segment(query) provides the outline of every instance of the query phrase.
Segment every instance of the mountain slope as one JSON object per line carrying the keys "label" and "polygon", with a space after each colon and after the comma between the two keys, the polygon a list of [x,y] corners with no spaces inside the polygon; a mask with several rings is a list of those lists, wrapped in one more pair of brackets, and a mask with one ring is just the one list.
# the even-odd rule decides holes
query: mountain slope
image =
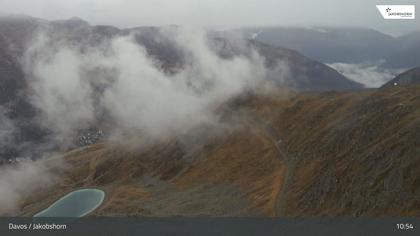
{"label": "mountain slope", "polygon": [[45,207],[67,191],[83,187],[98,187],[107,191],[107,201],[94,215],[147,215],[152,216],[175,215],[214,215],[317,216],[414,216],[420,214],[420,203],[417,197],[420,193],[419,155],[420,111],[419,86],[407,87],[402,86],[393,89],[338,93],[307,93],[280,97],[281,92],[275,94],[241,97],[229,106],[236,112],[225,114],[241,126],[220,135],[212,135],[204,143],[196,142],[191,146],[183,146],[179,140],[170,140],[154,145],[147,145],[147,141],[137,140],[130,145],[112,144],[96,145],[66,154],[64,158],[69,167],[63,175],[61,183],[47,191],[27,198],[22,205],[22,215],[30,215]]}
{"label": "mountain slope", "polygon": [[274,48],[270,46],[253,41],[257,46],[259,52],[267,59],[268,63],[274,70],[274,72],[269,73],[269,77],[275,81],[277,76],[275,66],[276,60],[286,64],[287,69],[287,73],[279,84],[286,87],[299,91],[326,91],[335,90],[339,91],[344,90],[353,90],[362,89],[362,85],[347,78],[335,70],[321,63],[308,58],[295,51],[279,47]]}
{"label": "mountain slope", "polygon": [[[221,56],[228,57],[232,57],[236,55],[246,55],[249,48],[255,48],[261,56],[265,58],[268,71],[268,79],[275,81],[278,85],[301,91],[305,91],[309,90],[316,91],[362,89],[362,85],[347,78],[328,66],[308,58],[297,52],[283,47],[274,47],[254,40],[250,40],[243,42],[239,42],[236,38],[232,39],[218,34],[215,36],[209,33],[210,43]],[[130,32],[136,32],[135,37],[138,43],[145,46],[148,52],[160,61],[164,63],[164,68],[168,70],[174,66],[182,66],[183,60],[182,52],[180,52],[171,44],[169,40],[165,40],[165,36],[160,32],[162,29],[151,27],[133,28]]]}
{"label": "mountain slope", "polygon": [[[59,196],[66,192],[80,187],[95,186],[105,190],[108,196],[106,202],[95,214],[100,215],[147,215],[152,216],[161,215],[216,215],[220,216],[255,215],[275,215],[275,199],[281,185],[283,168],[281,161],[276,158],[276,152],[271,147],[271,141],[256,129],[233,132],[223,137],[214,137],[204,144],[195,144],[186,148],[182,146],[181,142],[174,140],[140,148],[131,149],[120,145],[100,144],[70,153],[64,157],[70,168],[62,174],[63,180],[59,185],[43,193],[27,199],[23,211],[30,215],[51,203]],[[138,147],[142,146],[142,142],[136,141]]]}
{"label": "mountain slope", "polygon": [[396,48],[395,53],[389,55],[386,59],[384,66],[390,68],[402,68],[406,69],[420,66],[420,31],[405,35],[396,38],[394,43],[392,47]]}
{"label": "mountain slope", "polygon": [[298,160],[293,181],[287,195],[287,202],[286,215],[349,215],[358,216],[362,215],[379,216],[418,215],[420,206],[417,197],[420,190],[419,182],[420,177],[416,171],[420,164],[420,159],[418,155],[418,133],[420,128],[418,87],[408,88],[401,87],[397,89],[350,94],[329,94],[321,97],[310,95],[297,99],[293,105],[276,119],[280,133],[289,134],[285,141],[288,145],[289,152],[295,153]]}
{"label": "mountain slope", "polygon": [[381,87],[384,88],[389,88],[395,86],[405,86],[416,85],[420,84],[420,67],[419,67],[407,71],[397,76],[393,79]]}

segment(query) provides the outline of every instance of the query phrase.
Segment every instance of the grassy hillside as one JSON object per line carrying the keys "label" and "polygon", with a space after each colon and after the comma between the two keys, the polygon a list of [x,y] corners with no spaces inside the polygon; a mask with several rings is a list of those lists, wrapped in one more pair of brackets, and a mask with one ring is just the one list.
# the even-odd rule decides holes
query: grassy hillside
{"label": "grassy hillside", "polygon": [[283,136],[289,152],[297,159],[289,189],[287,191],[285,214],[291,216],[324,215],[344,215],[361,216],[418,215],[420,208],[419,196],[420,164],[419,146],[420,140],[420,104],[419,87],[403,87],[381,91],[370,91],[351,93],[306,94],[293,98],[291,104],[276,115],[264,114]]}
{"label": "grassy hillside", "polygon": [[252,215],[275,216],[404,216],[419,215],[420,209],[420,125],[420,87],[399,87],[388,89],[338,93],[308,93],[286,96],[275,95],[265,96],[249,96],[232,102],[229,107],[236,111],[225,115],[238,126],[217,134],[211,133],[204,141],[192,138],[186,146],[184,138],[164,140],[159,143],[151,143],[146,139],[125,141],[124,143],[102,143],[67,153],[63,158],[68,165],[60,183],[48,191],[29,197],[22,202],[22,215],[31,215],[46,207],[66,192],[85,187],[98,187],[108,192],[105,202],[93,215],[144,215],[148,216],[187,215],[245,216]]}

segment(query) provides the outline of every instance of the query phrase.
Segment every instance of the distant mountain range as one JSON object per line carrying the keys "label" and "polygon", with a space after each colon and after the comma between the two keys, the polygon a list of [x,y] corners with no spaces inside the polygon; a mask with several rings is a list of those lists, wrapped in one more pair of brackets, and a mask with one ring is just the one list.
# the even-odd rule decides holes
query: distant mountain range
{"label": "distant mountain range", "polygon": [[[53,21],[49,21],[28,17],[20,17],[12,18],[0,18],[0,30],[1,42],[0,49],[7,50],[12,54],[16,56],[20,56],[37,31],[42,30],[48,32],[56,37],[65,38],[73,43],[92,45],[98,44],[98,42],[118,36],[122,36],[130,34],[134,34],[137,42],[145,47],[150,55],[163,62],[167,68],[179,65],[182,61],[182,55],[170,44],[159,38],[159,33],[160,29],[156,27],[142,27],[127,29],[121,29],[111,26],[92,26],[78,17],[67,20]],[[334,70],[322,64],[308,58],[293,50],[287,49],[287,47],[274,47],[266,44],[262,44],[255,40],[249,40],[247,46],[256,48],[262,56],[267,59],[267,66],[271,68],[275,67],[278,61],[286,62],[288,66],[292,67],[292,73],[286,80],[286,84],[297,90],[331,90],[354,89],[361,88],[360,84],[349,80]],[[236,53],[240,53],[239,47],[227,39],[224,39],[224,48],[220,49],[225,51],[227,46]],[[276,79],[275,74],[271,78]]]}
{"label": "distant mountain range", "polygon": [[[163,70],[173,74],[177,67],[183,66],[183,55],[176,47],[159,35],[161,29],[156,27],[142,27],[126,29],[122,29],[112,26],[93,26],[79,18],[72,18],[67,20],[51,21],[25,16],[0,17],[0,104],[7,112],[7,116],[14,119],[19,125],[19,130],[14,143],[39,143],[46,142],[45,137],[50,132],[37,126],[33,118],[37,111],[31,104],[27,96],[28,90],[26,78],[20,63],[21,58],[37,33],[41,31],[58,40],[74,45],[79,45],[81,49],[96,45],[119,36],[134,35],[135,39],[139,44],[144,46],[150,56],[161,62]],[[255,48],[265,59],[268,72],[267,79],[274,81],[277,86],[299,91],[319,91],[361,89],[362,85],[348,79],[333,69],[321,63],[304,56],[296,51],[280,47],[271,46],[254,40],[247,40],[245,46],[249,48]],[[209,34],[210,40],[220,55],[224,57],[231,57],[238,54],[244,54],[243,49],[233,41],[227,38],[219,37],[213,37]],[[25,149],[19,146],[11,149],[3,148],[0,155],[7,158],[19,155]],[[277,67],[279,63],[287,68],[287,73]],[[93,141],[83,139],[82,145],[91,144]],[[79,145],[79,137],[75,142]],[[96,132],[91,129],[89,133]],[[88,136],[81,134],[82,138]]]}
{"label": "distant mountain range", "polygon": [[344,28],[322,27],[302,28],[304,27],[264,27],[260,28],[250,28],[238,30],[249,37],[267,44],[289,48],[298,51],[304,55],[324,63],[333,63],[337,62],[346,63],[360,63],[376,61],[383,61],[383,67],[388,68],[401,68],[406,69],[418,66],[420,65],[420,31],[398,37],[387,35],[375,30],[364,28]]}

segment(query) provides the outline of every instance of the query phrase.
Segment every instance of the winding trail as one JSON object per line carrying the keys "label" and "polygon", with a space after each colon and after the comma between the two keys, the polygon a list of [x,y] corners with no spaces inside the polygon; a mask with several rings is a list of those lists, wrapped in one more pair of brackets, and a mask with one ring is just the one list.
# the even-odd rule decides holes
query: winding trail
{"label": "winding trail", "polygon": [[244,114],[264,132],[272,141],[277,151],[277,156],[286,166],[283,180],[282,185],[278,194],[276,198],[275,207],[276,217],[281,217],[285,216],[286,197],[287,191],[290,187],[291,183],[293,182],[293,178],[296,167],[296,158],[288,154],[281,138],[279,134],[276,130],[272,125],[261,118],[258,115],[251,111],[245,111]]}

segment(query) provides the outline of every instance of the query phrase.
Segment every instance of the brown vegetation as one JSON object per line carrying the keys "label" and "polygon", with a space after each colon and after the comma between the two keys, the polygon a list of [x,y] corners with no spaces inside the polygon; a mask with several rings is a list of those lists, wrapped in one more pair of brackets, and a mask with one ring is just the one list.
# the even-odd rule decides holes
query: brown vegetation
{"label": "brown vegetation", "polygon": [[[205,143],[199,142],[187,147],[176,139],[150,144],[146,141],[137,141],[138,145],[124,145],[113,143],[102,143],[68,153],[63,157],[69,166],[62,175],[62,181],[48,192],[37,194],[26,199],[22,204],[22,215],[31,215],[44,208],[66,192],[82,187],[98,187],[108,192],[105,203],[93,215],[143,215],[154,216],[177,215],[207,215],[226,216],[231,215],[300,216],[411,216],[420,214],[420,87],[400,87],[391,89],[351,92],[307,93],[288,96],[250,96],[235,103],[234,109],[247,112],[238,112],[240,127],[207,138]],[[268,131],[271,127],[282,139],[282,146],[277,148],[272,135]],[[248,115],[253,113],[257,118],[253,118]]]}

